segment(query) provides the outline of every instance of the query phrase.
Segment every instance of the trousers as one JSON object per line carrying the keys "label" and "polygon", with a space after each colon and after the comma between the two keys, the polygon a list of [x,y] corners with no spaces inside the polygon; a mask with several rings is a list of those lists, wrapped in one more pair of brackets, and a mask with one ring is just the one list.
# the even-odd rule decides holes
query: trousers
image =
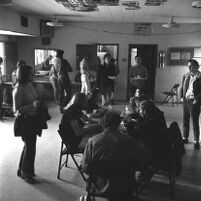
{"label": "trousers", "polygon": [[183,106],[183,136],[184,138],[188,138],[189,136],[190,124],[190,120],[191,118],[193,128],[194,138],[195,141],[199,141],[200,135],[199,121],[200,111],[200,104],[196,103],[197,104],[193,104],[193,100],[184,99]]}

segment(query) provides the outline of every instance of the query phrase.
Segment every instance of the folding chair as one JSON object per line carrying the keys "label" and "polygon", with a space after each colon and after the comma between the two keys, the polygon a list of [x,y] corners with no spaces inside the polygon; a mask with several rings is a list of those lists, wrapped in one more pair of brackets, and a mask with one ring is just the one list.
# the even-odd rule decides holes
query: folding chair
{"label": "folding chair", "polygon": [[[118,178],[118,179],[122,177],[123,178],[129,178],[128,181],[128,186],[131,187],[133,186],[133,182],[131,181],[134,176],[134,173],[135,171],[128,168],[125,168],[121,165],[123,164],[117,164],[109,162],[97,162],[93,164],[91,162],[90,165],[89,176],[86,183],[87,183],[87,187],[86,188],[87,192],[86,201],[95,201],[97,197],[98,198],[104,198],[106,199],[111,198],[115,199],[112,197],[111,196],[111,192],[107,193],[99,192],[100,188],[101,189],[98,184],[96,184],[97,179],[98,177],[109,178],[114,178],[112,179]],[[127,195],[122,196],[124,197],[124,201],[130,201],[132,197],[135,197],[132,194],[132,190],[129,194],[130,191],[127,189],[129,192],[125,194]],[[117,194],[119,192],[114,192],[114,194]]]}
{"label": "folding chair", "polygon": [[[167,103],[171,100],[172,104],[173,107],[176,102],[178,105],[179,100],[178,99],[178,90],[179,84],[175,84],[171,89],[170,91],[166,91],[162,92],[165,96],[166,94],[166,96],[163,101],[162,104]],[[176,101],[175,102],[174,97],[176,97]]]}
{"label": "folding chair", "polygon": [[77,149],[73,148],[72,147],[72,146],[66,142],[63,141],[64,138],[62,133],[59,130],[58,132],[62,140],[61,143],[61,147],[59,161],[58,171],[57,178],[60,179],[60,173],[62,168],[64,167],[68,168],[68,159],[70,155],[71,157],[72,158],[74,163],[81,175],[84,181],[86,181],[86,178],[82,169],[76,160],[75,156],[78,154],[82,154],[84,150],[83,149],[75,148]]}
{"label": "folding chair", "polygon": [[137,197],[142,191],[149,182],[154,175],[160,170],[164,171],[168,173],[169,184],[170,188],[170,196],[173,200],[174,194],[174,185],[176,180],[176,176],[180,175],[181,170],[182,156],[185,152],[184,146],[182,140],[181,133],[177,121],[176,123],[175,121],[171,123],[169,129],[168,127],[169,141],[169,150],[166,157],[163,158],[167,160],[162,160],[155,166],[150,165],[149,167],[150,173],[140,184],[136,192]]}

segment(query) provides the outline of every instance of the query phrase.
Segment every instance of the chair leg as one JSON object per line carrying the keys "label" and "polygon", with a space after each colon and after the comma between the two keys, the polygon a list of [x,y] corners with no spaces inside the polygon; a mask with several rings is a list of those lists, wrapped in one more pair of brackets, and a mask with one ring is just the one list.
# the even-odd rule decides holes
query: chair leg
{"label": "chair leg", "polygon": [[76,166],[82,177],[84,181],[86,181],[86,177],[85,177],[83,172],[75,159],[73,154],[71,154],[71,156]]}
{"label": "chair leg", "polygon": [[62,161],[62,154],[63,146],[63,142],[61,142],[61,148],[60,153],[59,162],[58,171],[57,178],[60,179],[61,163]]}
{"label": "chair leg", "polygon": [[174,171],[170,170],[169,173],[169,177],[170,191],[170,196],[172,200],[174,197],[174,191],[175,177]]}

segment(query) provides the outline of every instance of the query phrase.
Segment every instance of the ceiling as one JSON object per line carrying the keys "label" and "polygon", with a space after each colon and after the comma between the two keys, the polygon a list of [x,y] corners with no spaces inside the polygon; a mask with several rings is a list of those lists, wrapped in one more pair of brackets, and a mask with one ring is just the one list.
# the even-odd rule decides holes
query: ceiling
{"label": "ceiling", "polygon": [[201,9],[192,7],[193,0],[168,0],[163,4],[159,6],[145,6],[144,4],[145,0],[138,0],[140,5],[141,9],[137,10],[125,10],[125,7],[121,5],[115,6],[98,6],[98,11],[85,12],[73,11],[56,2],[55,0],[12,0],[13,5],[9,7],[27,15],[36,16],[42,19],[52,19],[56,16],[57,19],[61,21],[87,21],[110,22],[141,22],[160,23],[164,23],[170,21],[172,15],[174,17],[174,21],[181,23],[201,23]]}

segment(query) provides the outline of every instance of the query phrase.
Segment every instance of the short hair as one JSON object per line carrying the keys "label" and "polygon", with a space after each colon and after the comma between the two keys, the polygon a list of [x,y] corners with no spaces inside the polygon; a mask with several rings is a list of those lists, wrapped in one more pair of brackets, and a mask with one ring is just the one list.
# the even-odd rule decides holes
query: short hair
{"label": "short hair", "polygon": [[104,60],[109,57],[111,57],[111,54],[107,53],[106,53],[103,58],[103,60]]}
{"label": "short hair", "polygon": [[136,60],[136,58],[140,58],[142,61],[142,57],[140,55],[136,55],[135,58]]}
{"label": "short hair", "polygon": [[148,115],[152,115],[155,111],[156,107],[153,101],[149,100],[142,100],[144,101],[140,102],[140,108],[144,110],[145,110]]}
{"label": "short hair", "polygon": [[86,95],[84,93],[80,93],[79,91],[79,93],[75,93],[72,98],[68,105],[67,104],[67,109],[71,107],[72,106],[74,106],[78,108],[81,108],[83,100],[86,99],[88,99]]}
{"label": "short hair", "polygon": [[103,117],[103,127],[106,128],[110,127],[111,128],[118,128],[118,125],[119,127],[121,121],[121,117],[120,114],[115,111],[113,111],[109,110],[111,111],[106,111]]}
{"label": "short hair", "polygon": [[21,61],[17,61],[16,67],[18,68],[19,66],[26,65],[26,62],[23,60],[19,60]]}
{"label": "short hair", "polygon": [[22,65],[20,66],[19,67],[19,73],[17,78],[17,82],[21,84],[24,84],[29,82],[30,80],[30,76],[32,71],[32,67],[28,65]]}
{"label": "short hair", "polygon": [[199,69],[199,64],[197,60],[193,59],[189,59],[188,62],[192,63],[193,65]]}
{"label": "short hair", "polygon": [[58,49],[56,52],[56,57],[62,57],[64,53],[64,50]]}
{"label": "short hair", "polygon": [[0,57],[0,64],[3,63],[3,59],[4,58]]}

